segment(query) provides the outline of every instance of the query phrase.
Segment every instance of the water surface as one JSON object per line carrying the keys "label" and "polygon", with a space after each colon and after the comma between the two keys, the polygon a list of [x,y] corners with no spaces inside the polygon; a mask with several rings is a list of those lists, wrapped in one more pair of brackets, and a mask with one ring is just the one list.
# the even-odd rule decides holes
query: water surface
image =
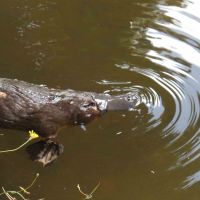
{"label": "water surface", "polygon": [[[59,140],[65,145],[65,151],[54,164],[44,168],[30,160],[24,149],[14,153],[0,155],[0,185],[8,189],[13,189],[20,185],[26,186],[32,180],[36,173],[40,173],[40,177],[31,190],[31,199],[44,198],[50,200],[79,199],[83,198],[76,187],[79,183],[84,192],[89,193],[100,181],[100,185],[94,195],[94,199],[138,199],[142,200],[171,199],[178,200],[199,199],[200,193],[199,189],[200,173],[199,169],[200,145],[200,121],[199,117],[200,111],[199,101],[200,87],[200,56],[199,52],[200,42],[200,16],[199,12],[200,4],[197,0],[172,1],[168,0],[117,1],[98,1],[27,0],[7,0],[0,3],[1,40],[0,53],[0,71],[1,77],[16,78],[35,83],[44,84],[57,88],[69,88],[86,91],[105,92],[112,94],[120,94],[128,92],[136,92],[138,99],[138,106],[131,112],[122,111],[108,113],[101,118],[86,126],[86,132],[79,127],[73,128],[69,127],[62,130],[59,135]],[[0,149],[7,149],[15,147],[27,139],[27,133],[19,131],[0,129]]]}

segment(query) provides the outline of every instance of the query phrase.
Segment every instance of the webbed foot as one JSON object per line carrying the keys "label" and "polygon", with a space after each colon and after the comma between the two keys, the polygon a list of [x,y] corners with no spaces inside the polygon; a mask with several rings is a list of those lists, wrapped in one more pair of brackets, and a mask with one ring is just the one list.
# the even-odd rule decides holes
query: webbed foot
{"label": "webbed foot", "polygon": [[32,144],[27,147],[26,149],[32,160],[37,161],[43,164],[43,166],[45,166],[53,162],[64,150],[64,146],[61,144],[50,139],[46,140],[42,140]]}

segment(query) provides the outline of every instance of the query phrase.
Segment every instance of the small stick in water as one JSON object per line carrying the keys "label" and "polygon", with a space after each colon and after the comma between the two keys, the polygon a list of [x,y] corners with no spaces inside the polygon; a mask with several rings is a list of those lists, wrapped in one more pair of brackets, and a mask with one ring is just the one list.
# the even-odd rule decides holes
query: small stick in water
{"label": "small stick in water", "polygon": [[25,187],[20,187],[22,186],[18,187],[21,189],[17,191],[7,191],[3,188],[5,187],[2,187],[3,192],[1,194],[0,192],[0,196],[3,195],[4,195],[10,200],[18,200],[14,197],[10,195],[17,195],[23,199],[24,200],[28,200],[21,194],[22,192],[26,194],[26,195],[30,195],[30,192],[26,191],[29,189],[33,186],[39,176],[39,173],[37,173],[34,179],[29,186]]}
{"label": "small stick in water", "polygon": [[82,191],[79,184],[77,186],[78,189],[81,194],[85,196],[85,199],[90,199],[94,196],[92,196],[95,191],[97,190],[100,185],[100,181],[91,192],[90,194],[87,194]]}

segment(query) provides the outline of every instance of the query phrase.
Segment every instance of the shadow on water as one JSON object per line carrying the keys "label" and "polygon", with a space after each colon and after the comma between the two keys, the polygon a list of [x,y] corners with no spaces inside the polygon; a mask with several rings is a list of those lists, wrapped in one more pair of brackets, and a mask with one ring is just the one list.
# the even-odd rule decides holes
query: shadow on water
{"label": "shadow on water", "polygon": [[[200,4],[198,0],[172,1],[154,1],[146,0],[135,2],[129,0],[121,1],[78,1],[74,2],[58,0],[50,1],[1,1],[0,13],[1,31],[0,36],[2,43],[0,50],[0,70],[1,76],[16,78],[38,83],[44,83],[56,88],[69,88],[114,94],[120,94],[130,92],[137,96],[138,103],[135,109],[130,112],[121,111],[117,112],[110,112],[101,118],[88,125],[84,131],[78,127],[62,129],[59,138],[65,146],[64,154],[52,165],[44,168],[30,161],[23,150],[13,154],[0,156],[1,163],[0,184],[8,188],[18,185],[25,185],[35,173],[39,172],[41,176],[32,193],[35,199],[42,197],[49,200],[60,199],[78,199],[82,198],[76,187],[79,183],[84,192],[91,191],[100,181],[100,185],[93,197],[97,199],[163,199],[199,199],[200,194],[199,189],[200,173],[199,169],[200,143],[199,115],[200,111],[199,101],[200,85],[199,54],[200,40],[199,28],[200,17],[199,12]],[[24,134],[19,132],[0,129],[0,145],[2,149],[14,146],[24,141]]]}

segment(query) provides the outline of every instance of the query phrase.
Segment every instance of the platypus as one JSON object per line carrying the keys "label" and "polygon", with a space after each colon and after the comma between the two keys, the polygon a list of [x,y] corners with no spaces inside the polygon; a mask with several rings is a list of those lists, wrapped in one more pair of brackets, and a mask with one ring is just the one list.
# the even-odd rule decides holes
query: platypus
{"label": "platypus", "polygon": [[107,111],[116,110],[126,110],[133,109],[137,103],[137,99],[129,93],[124,95],[112,96],[108,94],[104,94],[92,92],[86,92],[76,91],[69,89],[64,90],[49,88],[44,85],[38,85],[15,79],[0,78],[0,127],[5,128],[23,130],[27,131],[34,130],[43,140],[31,146],[28,151],[32,156],[34,154],[29,152],[31,152],[33,149],[37,151],[32,158],[46,164],[54,160],[63,150],[63,146],[54,140],[54,139],[61,128],[67,125],[76,125],[85,124],[98,117]]}

